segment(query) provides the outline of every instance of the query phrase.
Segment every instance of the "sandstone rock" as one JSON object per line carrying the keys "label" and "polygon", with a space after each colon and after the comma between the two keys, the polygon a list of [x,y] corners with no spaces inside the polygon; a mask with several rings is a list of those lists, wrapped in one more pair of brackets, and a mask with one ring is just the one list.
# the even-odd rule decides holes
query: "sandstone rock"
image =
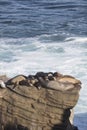
{"label": "sandstone rock", "polygon": [[[73,120],[73,118],[71,114],[73,109],[77,102],[79,97],[79,92],[81,87],[81,83],[80,85],[79,82],[75,84],[70,82],[62,82],[52,79],[51,81],[50,79],[46,80],[43,75],[44,75],[44,73],[37,73],[34,77],[35,82],[32,83],[32,87],[27,87],[25,84],[24,87],[22,83],[22,86],[20,83],[24,81],[27,82],[26,80],[27,78],[24,76],[18,76],[7,81],[11,81],[9,83],[15,84],[16,83],[15,89],[10,88],[11,84],[7,84],[7,89],[0,89],[0,95],[1,93],[0,102],[0,130],[46,130],[75,130],[76,128],[72,126]],[[40,83],[38,84],[42,87],[39,89],[38,90],[36,85],[35,87],[35,83]],[[48,77],[48,73],[46,73],[46,74]],[[30,80],[29,77],[28,78],[28,80]]]}
{"label": "sandstone rock", "polygon": [[81,84],[81,81],[73,77],[68,75],[65,75],[61,77],[58,81],[63,83],[68,82],[74,84]]}

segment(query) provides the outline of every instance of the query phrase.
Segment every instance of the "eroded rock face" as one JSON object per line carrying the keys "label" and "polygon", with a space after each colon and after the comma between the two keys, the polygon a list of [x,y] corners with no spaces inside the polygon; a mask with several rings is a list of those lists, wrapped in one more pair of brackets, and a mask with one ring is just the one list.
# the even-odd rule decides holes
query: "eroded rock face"
{"label": "eroded rock face", "polygon": [[[53,73],[51,72],[47,73],[41,72],[39,72],[34,75],[24,76],[17,76],[10,79],[5,82],[6,84],[6,89],[0,89],[0,94],[2,95],[0,98],[0,130],[74,130],[78,128],[73,127],[72,122],[73,124],[73,114],[71,114],[71,112],[76,104],[78,100],[79,96],[79,92],[81,87],[81,82],[77,79],[73,78],[75,77],[60,74],[57,72]],[[15,84],[15,88],[13,87]]]}

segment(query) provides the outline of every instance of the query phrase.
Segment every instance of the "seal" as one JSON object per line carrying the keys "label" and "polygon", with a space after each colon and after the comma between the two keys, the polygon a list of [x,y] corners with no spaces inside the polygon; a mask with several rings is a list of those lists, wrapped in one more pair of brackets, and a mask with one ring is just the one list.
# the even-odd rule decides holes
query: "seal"
{"label": "seal", "polygon": [[39,77],[42,77],[44,79],[48,79],[48,73],[41,72],[37,72],[35,76],[38,80]]}
{"label": "seal", "polygon": [[54,80],[54,77],[52,72],[48,72],[50,73],[47,73],[47,79],[45,79],[49,81],[50,80]]}
{"label": "seal", "polygon": [[54,72],[53,75],[56,79],[58,79],[64,76],[62,75],[64,74],[62,74],[58,72]]}
{"label": "seal", "polygon": [[53,80],[49,81],[45,81],[44,79],[40,77],[39,80],[39,81],[43,87],[50,89],[62,91],[66,91],[71,90],[75,87],[72,83],[64,83],[57,81]]}
{"label": "seal", "polygon": [[0,80],[0,87],[2,88],[6,88],[6,85],[3,80]]}
{"label": "seal", "polygon": [[34,86],[38,81],[36,77],[33,75],[29,75],[27,81],[28,82],[30,86]]}
{"label": "seal", "polygon": [[14,85],[15,88],[18,84],[19,86],[21,81],[26,81],[27,79],[27,77],[23,75],[18,75],[10,79],[5,83],[8,85]]}

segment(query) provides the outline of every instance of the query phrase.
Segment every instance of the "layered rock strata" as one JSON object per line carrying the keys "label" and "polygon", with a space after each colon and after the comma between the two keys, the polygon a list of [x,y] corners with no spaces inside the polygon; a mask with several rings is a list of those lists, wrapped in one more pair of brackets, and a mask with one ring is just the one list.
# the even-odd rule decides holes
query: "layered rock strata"
{"label": "layered rock strata", "polygon": [[63,75],[57,72],[53,73],[51,72],[47,73],[41,72],[39,72],[34,75],[25,76],[23,75],[19,75],[15,77],[9,79],[3,76],[0,76],[0,80],[1,80],[5,83],[6,87],[4,90],[1,85],[0,92],[0,130],[77,130],[77,127],[74,127],[72,123],[73,121],[72,111],[78,101],[80,88],[81,88],[81,84],[80,80],[68,75]]}

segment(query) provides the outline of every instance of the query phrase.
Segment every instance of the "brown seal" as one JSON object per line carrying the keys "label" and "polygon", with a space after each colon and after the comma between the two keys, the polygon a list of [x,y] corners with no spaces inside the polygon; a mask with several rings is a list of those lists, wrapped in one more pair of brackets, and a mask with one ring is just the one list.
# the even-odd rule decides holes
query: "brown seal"
{"label": "brown seal", "polygon": [[42,87],[43,87],[47,88],[61,91],[65,91],[72,90],[75,86],[71,83],[64,83],[57,81],[54,80],[50,81],[46,81],[42,78],[40,76],[39,81],[41,83]]}
{"label": "brown seal", "polygon": [[18,75],[10,79],[5,83],[8,85],[14,85],[14,87],[20,84],[21,81],[26,81],[27,79],[27,77],[23,75]]}
{"label": "brown seal", "polygon": [[27,79],[27,80],[30,85],[30,86],[34,86],[38,81],[38,79],[33,75],[29,75]]}
{"label": "brown seal", "polygon": [[54,77],[59,78],[57,77],[62,77],[64,75],[58,72],[54,72],[53,75]]}

